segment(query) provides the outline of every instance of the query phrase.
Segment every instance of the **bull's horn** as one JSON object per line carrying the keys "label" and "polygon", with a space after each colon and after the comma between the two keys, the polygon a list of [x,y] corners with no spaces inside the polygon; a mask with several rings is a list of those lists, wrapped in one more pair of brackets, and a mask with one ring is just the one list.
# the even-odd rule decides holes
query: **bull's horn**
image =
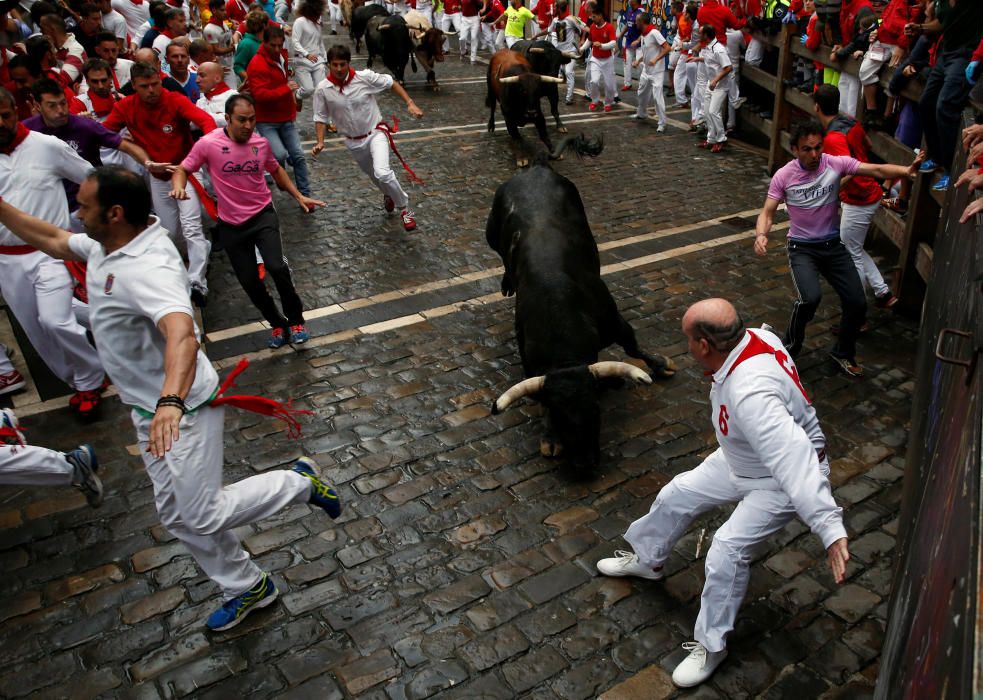
{"label": "bull's horn", "polygon": [[563,57],[571,59],[571,60],[579,58],[580,56],[579,54],[572,52],[561,52]]}
{"label": "bull's horn", "polygon": [[635,366],[624,362],[614,361],[601,361],[593,364],[589,366],[589,370],[595,378],[600,379],[610,377],[618,377],[631,379],[637,383],[651,384],[652,380],[648,373],[641,369]]}
{"label": "bull's horn", "polygon": [[513,403],[522,397],[537,393],[542,390],[545,382],[545,376],[538,376],[526,379],[516,384],[504,393],[493,403],[492,410],[492,414],[497,414],[505,410]]}
{"label": "bull's horn", "polygon": [[382,25],[378,26],[378,28],[379,30],[383,30],[387,29],[391,27],[391,25]]}
{"label": "bull's horn", "polygon": [[444,36],[457,36],[458,32],[452,32],[441,30]]}
{"label": "bull's horn", "polygon": [[500,84],[506,84],[517,83],[519,80],[519,76],[507,76],[498,79]]}
{"label": "bull's horn", "polygon": [[554,83],[565,83],[565,79],[553,76],[540,76],[540,80],[545,82]]}
{"label": "bull's horn", "polygon": [[546,52],[545,48],[541,47],[533,47],[528,49],[529,54],[530,53],[534,53],[541,54]]}

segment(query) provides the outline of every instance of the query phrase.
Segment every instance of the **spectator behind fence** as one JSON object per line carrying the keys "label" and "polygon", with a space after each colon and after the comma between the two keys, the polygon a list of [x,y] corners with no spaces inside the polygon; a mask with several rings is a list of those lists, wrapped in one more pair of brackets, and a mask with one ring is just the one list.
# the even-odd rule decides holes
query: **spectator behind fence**
{"label": "spectator behind fence", "polygon": [[983,4],[976,0],[934,0],[935,19],[923,24],[909,24],[904,30],[912,36],[923,34],[942,34],[935,64],[929,73],[919,105],[927,149],[927,157],[920,170],[926,173],[941,169],[943,174],[932,190],[945,192],[949,185],[949,173],[955,153],[961,113],[968,101],[970,86],[966,76],[966,70],[983,33]]}

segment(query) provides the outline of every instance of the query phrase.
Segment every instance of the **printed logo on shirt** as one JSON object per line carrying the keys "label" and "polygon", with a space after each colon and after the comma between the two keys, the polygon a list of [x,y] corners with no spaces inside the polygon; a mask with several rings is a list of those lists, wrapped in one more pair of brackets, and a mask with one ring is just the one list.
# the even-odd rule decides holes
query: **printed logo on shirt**
{"label": "printed logo on shirt", "polygon": [[81,148],[80,144],[77,141],[73,140],[66,140],[66,142],[71,148],[77,152],[80,152]]}
{"label": "printed logo on shirt", "polygon": [[104,295],[111,295],[114,282],[114,275],[111,273],[107,275],[104,286]]}
{"label": "printed logo on shirt", "polygon": [[170,124],[166,124],[162,127],[162,131],[166,134],[171,134],[174,130],[173,126]]}
{"label": "printed logo on shirt", "polygon": [[721,434],[725,436],[729,434],[729,428],[728,424],[729,414],[726,405],[722,404],[720,406],[718,417],[718,424]]}
{"label": "printed logo on shirt", "polygon": [[236,163],[232,161],[228,161],[222,165],[221,170],[222,172],[235,174],[244,173],[256,173],[260,171],[260,162],[257,160],[251,160],[240,163]]}
{"label": "printed logo on shirt", "polygon": [[259,149],[258,146],[253,146],[252,145],[251,150],[254,156],[258,156]]}

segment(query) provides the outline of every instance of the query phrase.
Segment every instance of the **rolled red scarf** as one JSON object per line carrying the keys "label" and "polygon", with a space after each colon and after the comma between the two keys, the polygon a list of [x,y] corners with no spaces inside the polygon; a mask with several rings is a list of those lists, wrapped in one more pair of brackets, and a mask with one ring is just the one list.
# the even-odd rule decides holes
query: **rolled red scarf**
{"label": "rolled red scarf", "polygon": [[228,405],[246,411],[283,419],[288,425],[288,437],[297,438],[302,437],[302,427],[296,415],[312,415],[311,411],[291,408],[292,398],[285,403],[265,397],[249,395],[224,396],[225,391],[234,387],[234,379],[245,371],[249,364],[248,360],[242,359],[226,378],[219,388],[214,399],[208,404],[213,406]]}

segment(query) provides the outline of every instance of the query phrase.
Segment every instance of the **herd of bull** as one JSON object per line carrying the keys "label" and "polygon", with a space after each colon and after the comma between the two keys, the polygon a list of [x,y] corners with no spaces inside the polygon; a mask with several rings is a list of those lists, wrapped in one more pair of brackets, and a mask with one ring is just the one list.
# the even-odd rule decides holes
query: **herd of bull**
{"label": "herd of bull", "polygon": [[[670,358],[641,351],[631,325],[623,318],[600,273],[600,256],[577,186],[550,167],[550,160],[559,159],[568,147],[581,156],[599,156],[603,142],[582,136],[564,138],[555,149],[547,132],[541,101],[547,98],[559,133],[567,133],[558,113],[560,66],[575,58],[546,41],[526,40],[493,54],[488,66],[486,106],[490,109],[488,132],[495,131],[495,109],[500,106],[514,150],[521,142],[519,127],[532,123],[545,147],[532,156],[532,167],[521,171],[497,189],[486,225],[486,241],[502,258],[505,271],[500,285],[503,296],[515,296],[515,330],[525,378],[493,401],[492,413],[497,414],[527,395],[539,401],[546,408],[546,427],[540,451],[546,457],[563,457],[574,475],[587,476],[595,472],[600,460],[600,393],[607,388],[671,377],[676,369]],[[414,11],[401,18],[374,4],[348,8],[343,0],[343,11],[349,13],[351,37],[358,53],[364,37],[370,62],[379,55],[387,69],[402,83],[407,63],[416,60],[427,69],[427,84],[437,90],[433,66],[443,60],[444,33]],[[631,357],[643,361],[650,372],[624,362],[598,361],[599,351],[616,343]],[[521,168],[530,165],[530,158],[516,149],[516,165]]]}

